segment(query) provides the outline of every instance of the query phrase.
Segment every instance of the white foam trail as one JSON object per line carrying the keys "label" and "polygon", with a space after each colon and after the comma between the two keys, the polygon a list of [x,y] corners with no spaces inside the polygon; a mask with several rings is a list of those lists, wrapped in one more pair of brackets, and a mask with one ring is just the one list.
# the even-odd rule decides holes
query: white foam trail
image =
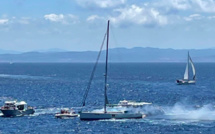
{"label": "white foam trail", "polygon": [[[107,108],[107,111],[131,111],[133,112],[146,114],[148,118],[153,119],[159,119],[168,120],[183,121],[187,122],[192,121],[190,122],[197,121],[215,121],[215,108],[212,104],[208,104],[201,106],[203,107],[198,106],[194,106],[182,104],[180,103],[176,103],[175,105],[171,107],[163,106],[162,108],[160,107],[155,106],[151,105],[145,106],[141,108],[131,108],[121,107]],[[102,112],[105,110],[103,109],[97,109],[93,111],[96,112]]]}
{"label": "white foam trail", "polygon": [[[140,112],[144,114],[147,114],[148,117],[147,117],[141,121],[147,121],[148,119],[150,120],[154,118],[154,119],[158,118],[161,122],[169,120],[175,121],[173,122],[176,123],[179,121],[179,123],[195,122],[202,121],[215,121],[215,110],[214,106],[210,104],[204,105],[201,107],[196,107],[188,105],[178,103],[171,107],[164,106],[161,110],[161,108],[156,106],[151,105],[143,107],[144,108],[133,108],[119,107],[115,107],[113,108],[109,107],[108,106],[107,111],[117,112],[115,111],[125,111]],[[35,111],[36,111],[34,116],[42,115],[47,114],[54,114],[60,111],[63,108],[51,107],[53,108],[35,109]],[[96,109],[92,111],[94,112],[102,112],[104,111],[103,107],[102,109]],[[72,109],[77,110],[78,110],[78,108],[72,107]],[[116,121],[118,120],[114,120],[112,121]]]}
{"label": "white foam trail", "polygon": [[[35,112],[33,116],[36,116],[50,114],[54,114],[59,113],[61,109],[65,109],[63,108],[51,107],[51,108],[37,109],[35,109]],[[67,108],[70,109],[76,110],[78,108],[73,107],[71,108]]]}
{"label": "white foam trail", "polygon": [[[148,116],[157,115],[163,114],[163,110],[160,107],[152,105],[147,105],[143,107],[125,107],[121,106],[117,107],[107,107],[107,111],[109,112],[113,112],[126,111],[134,113],[140,113],[148,115]],[[104,111],[103,107],[102,109],[96,109],[92,111],[94,112],[102,112]]]}
{"label": "white foam trail", "polygon": [[215,120],[215,111],[214,106],[210,104],[204,105],[203,106],[198,108],[196,107],[191,106],[187,106],[180,104],[176,104],[172,107],[166,107],[164,108],[165,116],[169,118],[169,119],[186,120]]}
{"label": "white foam trail", "polygon": [[44,109],[35,109],[34,117],[35,116],[47,114],[54,114],[60,111],[61,108],[46,108]]}

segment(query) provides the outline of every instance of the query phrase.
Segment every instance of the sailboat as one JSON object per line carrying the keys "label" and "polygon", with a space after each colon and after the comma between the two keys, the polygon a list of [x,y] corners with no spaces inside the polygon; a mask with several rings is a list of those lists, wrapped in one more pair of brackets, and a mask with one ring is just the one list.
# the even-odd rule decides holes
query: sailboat
{"label": "sailboat", "polygon": [[[195,84],[196,73],[194,65],[192,60],[189,54],[189,50],[188,52],[188,56],[187,63],[184,75],[184,78],[182,79],[176,80],[176,83],[180,85],[191,84]],[[189,78],[189,63],[191,66],[193,75],[192,79]]]}
{"label": "sailboat", "polygon": [[[130,111],[119,111],[113,112],[107,111],[107,106],[109,103],[108,104],[107,90],[108,84],[107,84],[108,66],[108,51],[109,33],[109,23],[110,21],[108,19],[107,31],[105,35],[107,37],[106,50],[106,54],[105,71],[105,76],[104,74],[105,79],[104,84],[105,84],[104,89],[104,110],[99,112],[98,111],[84,112],[81,111],[80,114],[80,119],[83,120],[92,120],[109,119],[124,119],[137,118],[141,118],[145,116],[141,113],[134,113]],[[83,106],[85,105],[85,101],[87,96],[88,90],[87,91],[84,97]],[[93,76],[92,74],[91,77],[90,81],[92,80]],[[101,53],[102,46],[100,50]],[[93,70],[95,71],[95,66]],[[103,44],[105,39],[104,37]],[[90,87],[90,84],[87,86]],[[98,62],[98,57],[97,60]],[[99,52],[99,56],[100,54]]]}

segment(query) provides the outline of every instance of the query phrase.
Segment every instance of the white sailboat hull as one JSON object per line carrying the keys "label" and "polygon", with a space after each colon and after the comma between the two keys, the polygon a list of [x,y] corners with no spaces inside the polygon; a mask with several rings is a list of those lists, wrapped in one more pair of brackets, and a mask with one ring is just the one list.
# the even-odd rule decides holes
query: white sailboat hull
{"label": "white sailboat hull", "polygon": [[182,85],[195,84],[195,80],[178,80],[175,82],[179,85]]}
{"label": "white sailboat hull", "polygon": [[141,118],[145,117],[146,116],[140,113],[130,113],[114,112],[103,113],[89,112],[83,112],[81,113],[80,114],[80,119],[83,120],[94,120],[109,119],[129,119],[136,118],[134,119]]}

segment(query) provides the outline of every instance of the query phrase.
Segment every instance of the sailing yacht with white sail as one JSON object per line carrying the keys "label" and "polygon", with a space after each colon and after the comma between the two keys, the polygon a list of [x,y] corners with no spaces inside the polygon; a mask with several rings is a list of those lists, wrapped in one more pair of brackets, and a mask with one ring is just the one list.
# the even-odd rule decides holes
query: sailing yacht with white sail
{"label": "sailing yacht with white sail", "polygon": [[[189,50],[188,52],[188,56],[187,63],[184,75],[184,78],[179,80],[176,80],[176,83],[180,85],[191,84],[195,84],[196,73],[194,65],[192,60],[189,54]],[[193,75],[192,79],[189,79],[189,64],[191,64],[191,68],[192,68]]]}
{"label": "sailing yacht with white sail", "polygon": [[[106,109],[108,103],[107,92],[107,88],[108,84],[107,84],[108,66],[108,51],[109,33],[109,22],[108,20],[107,33],[106,32],[105,37],[107,36],[106,51],[106,56],[105,73],[105,80],[104,85],[105,83],[104,90],[104,111],[98,112],[94,111],[88,112],[80,112],[80,119],[83,120],[92,120],[109,119],[123,119],[136,118],[140,118],[144,117],[144,115],[138,112],[139,113],[134,113],[130,111],[131,112],[125,111],[121,111],[113,112],[107,111],[107,107]],[[89,81],[88,87],[85,93],[83,101],[83,106],[85,106],[85,102],[90,86],[91,82],[93,78],[97,63],[101,53],[102,47],[104,43],[105,38],[104,38],[103,43],[100,50],[96,63],[93,69],[93,71],[90,78],[90,83]]]}

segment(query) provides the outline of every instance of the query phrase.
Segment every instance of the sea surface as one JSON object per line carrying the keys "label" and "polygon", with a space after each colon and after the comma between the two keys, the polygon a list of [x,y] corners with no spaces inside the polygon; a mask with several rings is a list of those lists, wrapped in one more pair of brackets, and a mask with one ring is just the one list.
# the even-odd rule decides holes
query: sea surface
{"label": "sea surface", "polygon": [[[124,134],[138,133],[153,134],[196,134],[201,133],[206,134],[210,133],[215,134],[215,63],[195,63],[197,81],[195,85],[176,85],[175,80],[183,77],[185,69],[185,63],[109,63],[108,81],[109,85],[108,90],[108,96],[110,103],[118,103],[121,99],[150,102],[155,106],[162,109],[164,113],[156,113],[152,107],[144,110],[154,114],[142,119],[133,119],[89,121],[82,121],[78,118],[62,119],[55,119],[54,114],[60,111],[61,108],[72,108],[77,111],[81,110],[83,95],[86,89],[94,63],[12,63],[14,64],[1,63],[0,66],[0,105],[3,105],[5,100],[24,100],[31,106],[36,108],[35,114],[31,116],[18,117],[10,118],[0,117],[0,134],[9,133],[43,133],[80,133],[93,134],[97,133]],[[104,64],[100,63],[96,71],[86,102],[86,106],[84,110],[98,109],[102,110],[104,98]]]}

